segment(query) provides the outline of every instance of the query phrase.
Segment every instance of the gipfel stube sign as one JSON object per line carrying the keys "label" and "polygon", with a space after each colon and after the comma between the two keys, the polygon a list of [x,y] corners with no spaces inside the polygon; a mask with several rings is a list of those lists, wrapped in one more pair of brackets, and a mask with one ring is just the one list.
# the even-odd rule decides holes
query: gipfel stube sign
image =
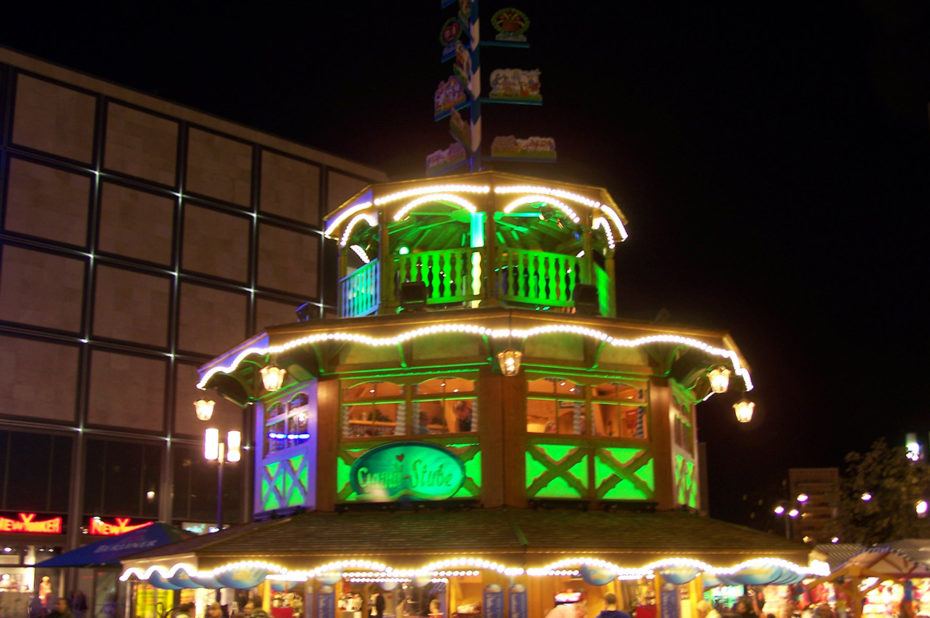
{"label": "gipfel stube sign", "polygon": [[464,464],[453,452],[441,446],[424,442],[400,442],[385,444],[368,451],[355,460],[350,470],[350,484],[363,500],[378,501],[417,500],[440,500],[451,498],[461,487],[465,480]]}

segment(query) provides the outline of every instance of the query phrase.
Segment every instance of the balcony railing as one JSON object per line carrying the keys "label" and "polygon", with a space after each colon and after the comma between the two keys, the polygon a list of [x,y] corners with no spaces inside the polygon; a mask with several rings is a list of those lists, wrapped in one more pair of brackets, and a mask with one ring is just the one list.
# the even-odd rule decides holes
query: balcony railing
{"label": "balcony railing", "polygon": [[[460,305],[485,298],[485,281],[490,285],[490,296],[509,304],[565,311],[574,306],[573,292],[579,283],[585,283],[583,276],[583,260],[572,256],[540,251],[519,250],[500,247],[496,266],[489,273],[483,248],[465,248],[411,253],[394,258],[393,286],[389,288],[394,298],[386,299],[389,306],[397,306],[400,284],[422,280],[426,288],[428,305]],[[340,280],[340,317],[358,317],[376,313],[381,305],[380,290],[381,269],[376,259]],[[611,316],[611,278],[600,266],[594,265],[594,283],[598,290],[600,315]]]}
{"label": "balcony railing", "polygon": [[380,266],[378,260],[373,260],[339,281],[340,317],[358,317],[376,313],[380,305]]}
{"label": "balcony railing", "polygon": [[572,292],[579,281],[581,270],[581,261],[575,257],[552,253],[537,251],[507,249],[500,253],[498,265],[495,271],[495,284],[497,295],[501,300],[547,307],[572,307]]}
{"label": "balcony railing", "polygon": [[427,289],[427,305],[458,303],[481,299],[482,250],[478,248],[455,249],[420,252],[398,256],[395,260],[395,299],[401,283],[422,281]]}

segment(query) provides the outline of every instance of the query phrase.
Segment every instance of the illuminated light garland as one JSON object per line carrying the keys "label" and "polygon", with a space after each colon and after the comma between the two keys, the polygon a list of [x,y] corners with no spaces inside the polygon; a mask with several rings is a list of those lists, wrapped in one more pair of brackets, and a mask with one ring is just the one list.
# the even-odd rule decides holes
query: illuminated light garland
{"label": "illuminated light garland", "polygon": [[369,227],[377,227],[378,223],[378,216],[374,213],[367,213],[363,212],[358,214],[357,214],[350,220],[345,229],[340,240],[339,246],[344,247],[347,243],[350,236],[355,227],[361,222],[364,221],[368,223]]}
{"label": "illuminated light garland", "polygon": [[374,205],[380,206],[409,197],[432,193],[448,193],[452,192],[482,194],[488,194],[490,191],[490,186],[486,185],[449,184],[433,185],[409,189],[397,192],[374,199]]}
{"label": "illuminated light garland", "polygon": [[477,207],[467,200],[458,196],[448,193],[434,193],[419,197],[409,202],[395,213],[393,217],[393,221],[400,221],[413,209],[424,204],[439,201],[446,202],[450,202],[463,208],[472,214],[477,213]]}
{"label": "illuminated light garland", "polygon": [[358,245],[351,245],[350,249],[366,264],[370,263],[370,259],[364,249]]}
{"label": "illuminated light garland", "polygon": [[135,577],[146,582],[156,573],[164,579],[169,579],[182,570],[194,577],[212,577],[225,572],[245,568],[262,568],[269,572],[265,579],[273,581],[306,581],[325,574],[342,573],[346,569],[358,569],[358,572],[344,573],[343,577],[349,581],[366,583],[389,582],[405,583],[418,576],[431,576],[433,581],[448,581],[449,577],[478,577],[481,569],[494,571],[509,576],[529,575],[534,576],[581,577],[581,571],[574,567],[585,566],[601,568],[613,573],[617,579],[628,580],[654,577],[656,571],[664,568],[689,567],[711,575],[734,575],[747,568],[762,567],[778,567],[805,576],[823,577],[830,574],[829,565],[821,561],[814,561],[806,567],[778,558],[754,558],[729,567],[715,567],[703,561],[680,557],[663,559],[638,568],[622,567],[610,561],[589,557],[572,557],[558,560],[543,566],[531,568],[509,567],[500,563],[478,558],[456,558],[433,562],[416,569],[395,569],[383,563],[365,560],[345,560],[328,563],[309,570],[290,570],[277,564],[261,561],[237,561],[202,572],[189,563],[176,563],[170,567],[155,565],[143,570],[137,567],[128,568],[120,576],[120,582]]}
{"label": "illuminated light garland", "polygon": [[552,206],[558,209],[571,219],[576,224],[580,223],[580,217],[567,205],[561,201],[548,196],[536,194],[536,195],[531,194],[520,197],[510,203],[502,209],[505,214],[509,214],[521,206],[538,203],[544,203]]}
{"label": "illuminated light garland", "polygon": [[364,201],[348,207],[334,218],[327,226],[324,232],[324,236],[331,237],[331,233],[345,220],[354,214],[367,209],[373,205],[371,201]]}
{"label": "illuminated light garland", "polygon": [[626,241],[628,238],[628,234],[617,212],[608,206],[602,204],[600,207],[600,211],[605,214],[614,224],[617,228],[621,238],[621,241]]}
{"label": "illuminated light garland", "polygon": [[612,207],[582,195],[560,189],[533,185],[508,185],[506,186],[496,186],[494,190],[495,194],[524,193],[537,193],[557,197],[578,203],[600,211],[607,215],[617,228],[622,241],[627,240],[628,234],[617,211]]}
{"label": "illuminated light garland", "polygon": [[[814,566],[806,568],[786,560],[775,558],[763,558],[765,557],[748,560],[728,568],[711,568],[710,571],[717,575],[732,575],[746,568],[775,566],[783,569],[790,570],[798,574],[812,574]],[[815,568],[820,569],[819,564]],[[829,571],[825,574],[829,575]]]}
{"label": "illuminated light garland", "polygon": [[230,364],[223,366],[216,366],[207,371],[196,386],[202,390],[215,373],[232,373],[244,359],[253,354],[266,355],[276,355],[301,346],[330,341],[355,343],[379,347],[395,346],[423,336],[448,333],[469,334],[496,339],[524,339],[547,334],[574,334],[597,339],[617,348],[634,348],[655,343],[671,343],[699,349],[710,355],[728,359],[732,363],[735,372],[743,378],[747,391],[752,390],[753,384],[748,369],[743,367],[735,351],[716,347],[694,338],[669,334],[645,336],[633,339],[621,339],[594,328],[567,324],[556,324],[525,329],[493,329],[472,324],[442,323],[410,330],[395,336],[381,337],[342,332],[320,333],[294,339],[285,343],[271,346],[252,346],[240,352]]}
{"label": "illuminated light garland", "polygon": [[713,566],[705,562],[693,559],[683,558],[668,558],[648,564],[642,567],[642,570],[655,571],[656,569],[680,567],[691,567],[706,572],[712,572],[715,570]]}
{"label": "illuminated light garland", "polygon": [[595,217],[592,226],[593,230],[597,230],[599,227],[603,227],[609,248],[611,250],[615,248],[615,242],[608,221],[603,217]]}

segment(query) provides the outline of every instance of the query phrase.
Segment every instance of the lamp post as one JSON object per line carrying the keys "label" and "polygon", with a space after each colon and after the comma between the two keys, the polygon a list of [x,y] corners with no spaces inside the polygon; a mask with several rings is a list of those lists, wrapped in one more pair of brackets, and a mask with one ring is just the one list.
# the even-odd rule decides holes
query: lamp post
{"label": "lamp post", "polygon": [[241,432],[234,430],[228,430],[225,441],[219,441],[219,429],[210,427],[205,430],[204,441],[204,459],[217,462],[217,488],[216,511],[217,532],[222,529],[222,498],[223,468],[226,463],[237,463],[241,458]]}

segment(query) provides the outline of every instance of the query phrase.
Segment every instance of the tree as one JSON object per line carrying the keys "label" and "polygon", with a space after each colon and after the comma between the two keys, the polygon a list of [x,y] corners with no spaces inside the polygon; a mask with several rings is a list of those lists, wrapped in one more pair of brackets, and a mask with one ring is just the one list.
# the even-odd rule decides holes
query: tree
{"label": "tree", "polygon": [[842,542],[870,545],[905,538],[930,537],[930,521],[919,516],[915,507],[920,500],[930,500],[930,465],[921,461],[908,460],[905,447],[890,447],[882,437],[872,445],[870,450],[864,453],[852,452],[846,455],[845,460],[847,467],[841,481],[840,509],[837,521]]}

